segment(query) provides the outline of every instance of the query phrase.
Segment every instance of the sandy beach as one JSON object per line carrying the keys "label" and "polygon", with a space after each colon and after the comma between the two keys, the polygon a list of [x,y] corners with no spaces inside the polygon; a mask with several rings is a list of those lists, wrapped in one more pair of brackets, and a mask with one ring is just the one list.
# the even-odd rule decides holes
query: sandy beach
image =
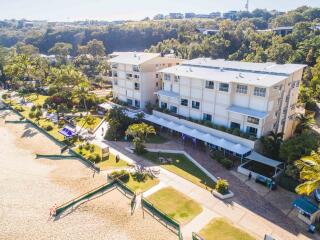
{"label": "sandy beach", "polygon": [[[60,154],[60,149],[57,145],[35,129],[29,124],[4,124],[4,111],[0,111],[0,154],[0,239],[111,239],[128,239],[151,240],[156,239],[165,240],[178,239],[175,235],[146,213],[144,220],[139,206],[131,217],[130,210],[130,200],[116,190],[107,193],[64,213],[55,221],[49,219],[49,209],[54,205],[63,203],[106,182],[106,177],[101,174],[95,174],[93,179],[93,171],[77,160],[65,160],[35,159],[35,153],[50,154]],[[11,120],[18,119],[16,115],[10,113],[6,118]]]}

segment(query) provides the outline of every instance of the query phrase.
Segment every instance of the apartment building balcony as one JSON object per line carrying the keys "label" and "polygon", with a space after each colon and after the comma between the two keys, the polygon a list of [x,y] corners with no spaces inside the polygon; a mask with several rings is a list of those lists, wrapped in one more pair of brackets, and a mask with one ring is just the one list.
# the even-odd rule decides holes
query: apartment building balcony
{"label": "apartment building balcony", "polygon": [[239,114],[246,116],[252,117],[260,119],[263,119],[267,117],[268,115],[268,113],[266,112],[258,111],[253,109],[241,107],[233,105],[228,108],[227,107],[227,111]]}
{"label": "apartment building balcony", "polygon": [[179,94],[171,91],[159,90],[161,91],[156,91],[158,92],[154,93],[160,97],[162,96],[172,98],[178,98],[179,96]]}

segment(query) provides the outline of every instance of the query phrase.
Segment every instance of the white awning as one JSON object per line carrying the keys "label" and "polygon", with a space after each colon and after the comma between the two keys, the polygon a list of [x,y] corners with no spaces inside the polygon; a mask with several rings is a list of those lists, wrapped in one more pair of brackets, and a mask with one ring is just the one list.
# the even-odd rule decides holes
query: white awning
{"label": "white awning", "polygon": [[251,149],[247,147],[240,144],[234,143],[225,139],[217,137],[211,134],[195,129],[191,128],[175,122],[166,120],[162,118],[155,117],[154,115],[145,114],[145,120],[159,125],[186,135],[208,143],[217,146],[235,153],[241,155],[243,155],[251,151]]}
{"label": "white awning", "polygon": [[97,105],[105,110],[109,110],[113,108],[113,107],[110,103],[107,102]]}
{"label": "white awning", "polygon": [[242,115],[249,116],[257,118],[262,119],[268,116],[268,113],[266,112],[258,111],[253,109],[247,108],[236,106],[232,105],[234,106],[230,106],[227,110],[228,111],[241,114]]}
{"label": "white awning", "polygon": [[252,153],[246,157],[247,159],[262,163],[269,166],[275,167],[275,168],[282,164],[283,164],[283,162],[277,161],[264,156],[254,151],[252,151]]}
{"label": "white awning", "polygon": [[155,93],[155,94],[164,96],[173,98],[177,98],[179,95],[180,94],[170,91],[160,90]]}

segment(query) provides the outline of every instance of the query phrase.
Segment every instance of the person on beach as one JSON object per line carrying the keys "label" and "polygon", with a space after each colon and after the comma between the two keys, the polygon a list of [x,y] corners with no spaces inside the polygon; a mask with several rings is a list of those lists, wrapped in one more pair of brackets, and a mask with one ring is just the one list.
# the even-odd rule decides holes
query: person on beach
{"label": "person on beach", "polygon": [[250,181],[252,177],[252,173],[250,172],[249,171],[248,180]]}
{"label": "person on beach", "polygon": [[118,163],[120,161],[120,157],[118,153],[116,156],[116,162]]}

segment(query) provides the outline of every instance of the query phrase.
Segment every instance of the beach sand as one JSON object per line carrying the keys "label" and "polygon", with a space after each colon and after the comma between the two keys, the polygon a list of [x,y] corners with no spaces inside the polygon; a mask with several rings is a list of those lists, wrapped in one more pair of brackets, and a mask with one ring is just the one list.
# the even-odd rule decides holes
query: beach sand
{"label": "beach sand", "polygon": [[[165,240],[178,239],[173,233],[147,214],[142,219],[142,212],[139,206],[132,217],[130,211],[130,200],[117,190],[106,193],[65,212],[56,220],[49,219],[49,209],[55,204],[59,205],[106,182],[105,176],[98,174],[93,175],[93,171],[79,160],[63,160],[35,159],[35,153],[48,154],[60,154],[60,149],[57,145],[35,129],[29,124],[4,124],[4,117],[0,118],[0,239],[102,239],[118,240],[128,239],[151,240],[155,239]],[[17,115],[11,114],[5,118],[12,120],[18,119]],[[5,112],[0,111],[0,116]]]}

